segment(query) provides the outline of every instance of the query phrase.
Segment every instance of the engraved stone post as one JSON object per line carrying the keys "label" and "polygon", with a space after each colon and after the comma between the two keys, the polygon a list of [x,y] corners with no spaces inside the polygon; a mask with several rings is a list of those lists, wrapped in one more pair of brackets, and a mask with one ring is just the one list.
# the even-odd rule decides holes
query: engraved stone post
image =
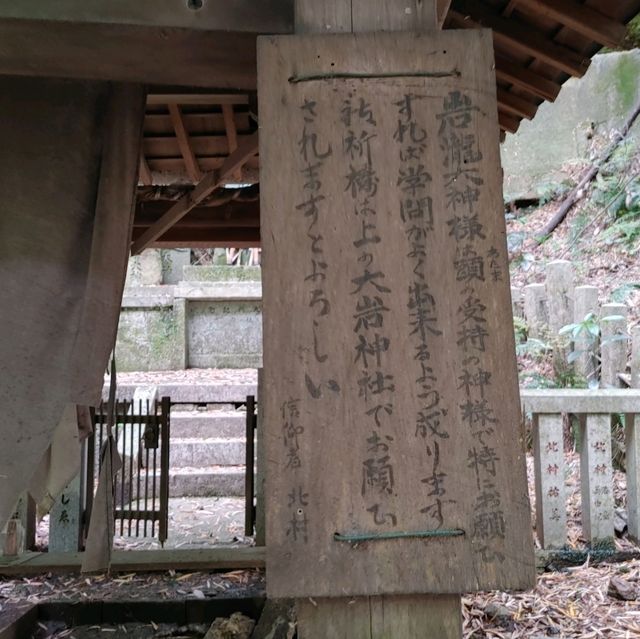
{"label": "engraved stone post", "polygon": [[523,292],[522,287],[511,286],[512,310],[514,317],[524,317]]}
{"label": "engraved stone post", "polygon": [[627,333],[627,307],[623,304],[608,303],[602,306],[601,315],[603,319],[609,316],[621,316],[620,320],[601,321],[601,381],[603,387],[620,387],[620,381],[618,377],[618,373],[626,371],[628,340],[623,338]]}
{"label": "engraved stone post", "polygon": [[[628,530],[630,537],[636,541],[640,540],[640,438],[637,429],[640,423],[635,414],[626,414],[625,420],[626,466],[627,492]],[[640,388],[640,327],[634,327],[631,332],[631,386],[635,389]]]}
{"label": "engraved stone post", "polygon": [[567,540],[566,515],[565,466],[563,446],[563,420],[561,414],[534,414],[533,425],[535,485],[536,493],[536,530],[542,547],[546,549],[563,547]]}
{"label": "engraved stone post", "polygon": [[611,446],[611,414],[588,414],[582,431],[581,462],[580,467],[581,471],[582,525],[585,538],[592,544],[612,539],[614,534],[613,521],[613,492]]}
{"label": "engraved stone post", "polygon": [[528,333],[530,337],[541,339],[547,329],[549,320],[548,313],[548,305],[546,297],[546,288],[544,284],[531,284],[524,287],[524,316],[527,322],[529,329]]}
{"label": "engraved stone post", "polygon": [[[549,325],[551,337],[558,338],[558,332],[563,326],[573,323],[574,315],[574,274],[571,262],[564,260],[558,260],[547,263],[546,274],[546,288],[549,307]],[[554,358],[554,365],[557,372],[566,371],[569,367],[567,362],[570,346],[555,349]]]}
{"label": "engraved stone post", "polygon": [[11,556],[18,555],[33,548],[35,544],[35,530],[36,516],[35,503],[31,495],[25,492],[20,497],[17,503],[12,517],[7,524],[5,529],[0,535],[0,555]]}
{"label": "engraved stone post", "polygon": [[[589,334],[582,332],[574,342],[574,350],[581,352],[574,363],[576,371],[590,382],[597,382],[597,363],[596,359],[598,344],[598,338]],[[597,287],[586,285],[576,287],[574,293],[574,322],[578,323],[584,321],[585,317],[590,313],[598,314],[598,297],[599,291]]]}
{"label": "engraved stone post", "polygon": [[49,543],[49,552],[75,552],[79,550],[80,543],[81,513],[80,476],[78,475],[67,485],[62,493],[56,500],[50,514]]}

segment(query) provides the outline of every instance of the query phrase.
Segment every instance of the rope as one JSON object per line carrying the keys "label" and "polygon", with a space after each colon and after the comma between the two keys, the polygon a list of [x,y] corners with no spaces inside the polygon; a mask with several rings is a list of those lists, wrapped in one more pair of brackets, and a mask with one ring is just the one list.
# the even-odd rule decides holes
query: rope
{"label": "rope", "polygon": [[373,541],[395,539],[418,538],[431,538],[452,537],[465,535],[465,531],[461,529],[439,529],[434,530],[407,532],[366,533],[356,533],[346,534],[334,533],[334,540],[340,542],[355,543],[369,541]]}

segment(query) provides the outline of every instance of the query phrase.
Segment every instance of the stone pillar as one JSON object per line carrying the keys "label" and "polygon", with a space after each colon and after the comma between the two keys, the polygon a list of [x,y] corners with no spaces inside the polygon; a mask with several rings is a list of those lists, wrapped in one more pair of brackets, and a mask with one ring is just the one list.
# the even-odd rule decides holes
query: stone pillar
{"label": "stone pillar", "polygon": [[[602,306],[601,313],[601,384],[604,388],[622,386],[617,374],[626,371],[628,341],[627,337],[627,307],[623,304],[610,303]],[[619,319],[606,320],[606,317],[619,316]]]}
{"label": "stone pillar", "polygon": [[[640,541],[640,434],[637,429],[640,425],[640,419],[634,414],[625,414],[625,436],[627,495],[628,532],[630,538],[637,542]],[[631,388],[640,389],[640,326],[636,326],[631,331]]]}
{"label": "stone pillar", "polygon": [[139,255],[131,257],[128,262],[126,282],[126,286],[143,286],[158,285],[162,283],[163,276],[161,254],[159,249],[146,249]]}
{"label": "stone pillar", "polygon": [[513,316],[523,318],[524,314],[523,291],[521,287],[511,286],[512,310]]}
{"label": "stone pillar", "polygon": [[178,370],[188,368],[187,316],[187,306],[188,302],[186,298],[182,297],[175,297],[173,307],[174,319],[176,330],[175,341],[175,364]]}
{"label": "stone pillar", "polygon": [[35,544],[36,512],[36,507],[35,502],[29,493],[25,492],[20,497],[15,507],[13,515],[9,520],[0,536],[0,555],[9,556],[15,556],[25,552],[34,548]]}
{"label": "stone pillar", "polygon": [[183,280],[183,267],[191,264],[191,249],[185,249],[164,249],[161,251],[162,273],[162,283],[166,285],[174,285]]}
{"label": "stone pillar", "polygon": [[79,474],[67,485],[62,493],[56,500],[50,512],[49,539],[49,552],[76,552],[80,549],[82,516],[80,482]]}
{"label": "stone pillar", "polygon": [[592,544],[612,540],[614,536],[613,517],[614,508],[613,493],[611,442],[611,414],[588,414],[582,428],[580,473],[581,477],[582,524],[584,537]]}
{"label": "stone pillar", "polygon": [[[549,321],[550,337],[557,340],[559,331],[564,326],[573,323],[574,319],[574,274],[571,262],[564,260],[558,260],[547,263],[546,274],[546,289],[549,308]],[[567,361],[571,348],[570,344],[565,346],[557,347],[554,351],[554,367],[557,373],[567,371],[570,367]]]}
{"label": "stone pillar", "polygon": [[543,337],[547,331],[549,321],[548,306],[546,295],[546,288],[544,284],[531,284],[524,287],[523,291],[524,305],[524,316],[528,325],[528,333],[530,337],[539,339]]}
{"label": "stone pillar", "polygon": [[560,548],[567,544],[567,525],[565,475],[565,462],[563,446],[563,419],[561,414],[542,414],[533,416],[534,468],[535,476],[536,510],[536,531],[543,549]]}
{"label": "stone pillar", "polygon": [[[586,379],[591,386],[597,384],[597,365],[598,337],[588,334],[583,331],[574,342],[573,348],[580,353],[574,362],[575,370]],[[590,312],[598,316],[598,297],[599,291],[597,287],[585,285],[574,288],[574,323],[581,323]]]}

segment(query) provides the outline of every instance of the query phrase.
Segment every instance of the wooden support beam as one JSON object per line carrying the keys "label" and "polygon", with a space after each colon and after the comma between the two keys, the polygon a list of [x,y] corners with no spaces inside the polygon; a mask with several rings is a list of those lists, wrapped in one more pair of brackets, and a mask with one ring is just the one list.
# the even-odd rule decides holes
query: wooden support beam
{"label": "wooden support beam", "polygon": [[519,88],[539,97],[552,102],[556,99],[561,89],[560,85],[542,76],[527,68],[513,62],[504,56],[496,53],[496,75],[499,80],[508,82]]}
{"label": "wooden support beam", "polygon": [[[212,206],[206,205],[197,207],[191,210],[187,215],[177,222],[173,228],[197,228],[260,227],[260,209],[258,201],[245,202],[233,200],[220,206]],[[157,222],[173,205],[175,201],[162,200],[160,201],[145,201],[137,203],[133,225],[134,229],[147,229]]]}
{"label": "wooden support beam", "polygon": [[498,88],[497,95],[499,107],[503,110],[516,116],[531,119],[535,116],[537,109],[537,105],[532,103],[525,99],[506,90]]}
{"label": "wooden support beam", "polygon": [[514,133],[518,130],[520,122],[518,118],[499,110],[498,115],[498,119],[500,128],[510,133]]}
{"label": "wooden support beam", "polygon": [[437,0],[437,24],[438,28],[442,28],[447,17],[450,7],[452,3],[452,0]]}
{"label": "wooden support beam", "polygon": [[153,183],[152,175],[144,154],[144,150],[141,150],[139,166],[139,180],[143,185],[147,186],[151,186]]}
{"label": "wooden support beam", "polygon": [[[229,104],[222,104],[222,110],[229,150],[229,154],[233,153],[238,148],[238,141],[237,132],[235,124],[233,106]],[[233,175],[238,182],[242,182],[242,168],[239,168]]]}
{"label": "wooden support beam", "polygon": [[202,178],[202,173],[195,155],[191,146],[188,133],[185,127],[180,106],[176,103],[169,103],[168,108],[180,152],[184,160],[187,172],[192,181],[197,184]]}
{"label": "wooden support beam", "polygon": [[0,74],[9,75],[70,78],[141,83],[151,85],[197,87],[212,89],[256,90],[256,33],[220,32],[183,29],[152,28],[134,25],[56,22],[25,20],[0,20]]}
{"label": "wooden support beam", "polygon": [[234,153],[227,157],[219,170],[210,172],[205,175],[192,191],[176,202],[166,214],[132,244],[131,255],[136,255],[142,252],[149,245],[160,237],[170,228],[216,189],[224,183],[225,179],[246,163],[248,159],[255,155],[258,151],[258,132],[244,140]]}
{"label": "wooden support beam", "polygon": [[519,0],[519,5],[528,8],[537,15],[544,16],[557,21],[587,38],[605,46],[613,48],[617,47],[624,38],[627,32],[626,26],[584,4],[571,0]]}
{"label": "wooden support beam", "polygon": [[186,94],[182,93],[180,94],[148,94],[147,99],[147,105],[165,105],[171,103],[176,103],[182,105],[246,105],[250,102],[247,94],[227,94],[205,93],[194,93]]}
{"label": "wooden support beam", "polygon": [[[173,226],[161,236],[149,244],[147,248],[256,248],[261,246],[260,235],[260,230],[259,226],[249,227],[244,226],[219,228],[215,227],[201,228],[194,228],[178,226]],[[132,235],[134,241],[144,233],[145,228],[134,228]]]}
{"label": "wooden support beam", "polygon": [[464,0],[455,0],[453,7],[449,13],[452,23],[461,28],[475,28],[482,26],[493,30],[494,42],[531,56],[557,69],[577,77],[582,77],[589,66],[589,60],[578,53],[549,39],[541,33],[515,19],[506,18],[492,11],[481,3]]}

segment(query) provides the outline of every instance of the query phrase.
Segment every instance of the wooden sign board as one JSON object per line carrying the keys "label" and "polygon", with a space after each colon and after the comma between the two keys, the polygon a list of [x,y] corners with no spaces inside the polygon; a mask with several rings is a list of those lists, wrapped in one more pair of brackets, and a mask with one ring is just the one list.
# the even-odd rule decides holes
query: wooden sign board
{"label": "wooden sign board", "polygon": [[338,596],[413,593],[458,593],[481,589],[531,587],[535,573],[514,348],[503,209],[492,39],[489,31],[266,37],[259,39],[259,78],[262,238],[264,250],[264,419],[265,423],[268,593],[273,597]]}

